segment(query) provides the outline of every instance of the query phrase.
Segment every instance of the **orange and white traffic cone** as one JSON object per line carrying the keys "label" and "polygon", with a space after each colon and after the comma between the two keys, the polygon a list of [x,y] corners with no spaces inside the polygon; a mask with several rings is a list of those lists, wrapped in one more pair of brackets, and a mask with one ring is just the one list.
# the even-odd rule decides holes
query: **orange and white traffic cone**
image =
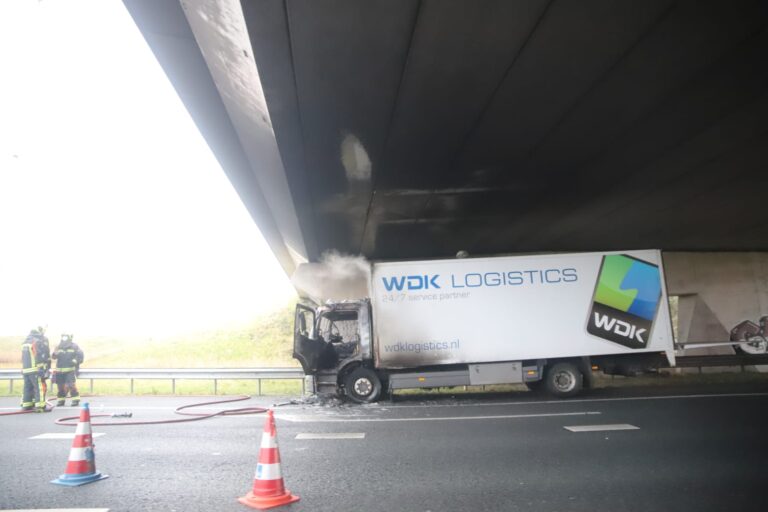
{"label": "orange and white traffic cone", "polygon": [[80,412],[80,416],[65,472],[56,479],[51,481],[51,483],[68,486],[77,486],[108,478],[108,475],[104,475],[96,471],[95,456],[90,420],[90,413],[88,403],[84,403]]}
{"label": "orange and white traffic cone", "polygon": [[239,502],[250,507],[262,510],[292,503],[298,501],[299,497],[291,494],[285,487],[280,466],[280,458],[273,412],[268,410],[262,438],[257,468],[252,491],[245,496],[238,498]]}

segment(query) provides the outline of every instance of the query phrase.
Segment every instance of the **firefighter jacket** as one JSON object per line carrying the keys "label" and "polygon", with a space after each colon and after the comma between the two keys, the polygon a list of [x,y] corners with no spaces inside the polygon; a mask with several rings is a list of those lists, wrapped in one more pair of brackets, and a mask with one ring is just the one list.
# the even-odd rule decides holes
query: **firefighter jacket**
{"label": "firefighter jacket", "polygon": [[69,341],[71,342],[62,342],[56,348],[52,356],[57,362],[56,368],[58,373],[66,373],[76,371],[80,364],[83,362],[84,356],[83,352],[76,343]]}
{"label": "firefighter jacket", "polygon": [[35,366],[45,371],[50,369],[51,365],[51,358],[49,342],[47,337],[41,336],[35,342]]}
{"label": "firefighter jacket", "polygon": [[21,356],[22,362],[22,374],[37,373],[38,369],[36,363],[36,338],[32,336],[28,336],[22,344],[22,352]]}

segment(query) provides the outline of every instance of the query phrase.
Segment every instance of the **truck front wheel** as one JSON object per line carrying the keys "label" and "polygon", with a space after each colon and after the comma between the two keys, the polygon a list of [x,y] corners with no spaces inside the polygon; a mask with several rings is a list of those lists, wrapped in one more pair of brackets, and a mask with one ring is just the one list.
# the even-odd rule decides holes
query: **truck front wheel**
{"label": "truck front wheel", "polygon": [[375,372],[367,368],[362,367],[358,367],[351,372],[344,380],[346,396],[351,400],[358,403],[368,403],[375,402],[380,397],[382,389],[381,381]]}
{"label": "truck front wheel", "polygon": [[583,383],[583,374],[575,364],[566,362],[562,362],[555,364],[547,370],[545,380],[545,385],[548,392],[557,397],[564,398],[575,396],[581,391]]}

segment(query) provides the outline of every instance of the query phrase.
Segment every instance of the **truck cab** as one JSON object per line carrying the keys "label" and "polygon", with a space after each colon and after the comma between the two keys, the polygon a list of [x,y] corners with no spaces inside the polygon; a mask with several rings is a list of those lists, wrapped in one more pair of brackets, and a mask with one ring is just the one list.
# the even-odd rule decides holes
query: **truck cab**
{"label": "truck cab", "polygon": [[371,329],[371,309],[369,300],[329,302],[320,306],[308,303],[301,303],[296,306],[293,357],[299,361],[306,375],[314,377],[316,392],[327,393],[344,395],[356,402],[372,402],[380,397],[382,390],[381,380],[373,369],[373,357]]}

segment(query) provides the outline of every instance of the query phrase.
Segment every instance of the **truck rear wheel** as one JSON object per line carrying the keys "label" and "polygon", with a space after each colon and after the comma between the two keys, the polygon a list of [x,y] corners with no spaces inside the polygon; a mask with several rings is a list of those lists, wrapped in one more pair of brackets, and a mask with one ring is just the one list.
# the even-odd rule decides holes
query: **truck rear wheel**
{"label": "truck rear wheel", "polygon": [[575,396],[581,391],[583,384],[583,376],[581,371],[575,364],[567,362],[563,362],[555,364],[547,370],[545,380],[545,385],[548,392],[559,398],[565,398]]}
{"label": "truck rear wheel", "polygon": [[346,395],[351,400],[358,403],[369,403],[377,401],[381,395],[382,387],[381,381],[374,371],[363,367],[358,367],[345,377],[344,382]]}

